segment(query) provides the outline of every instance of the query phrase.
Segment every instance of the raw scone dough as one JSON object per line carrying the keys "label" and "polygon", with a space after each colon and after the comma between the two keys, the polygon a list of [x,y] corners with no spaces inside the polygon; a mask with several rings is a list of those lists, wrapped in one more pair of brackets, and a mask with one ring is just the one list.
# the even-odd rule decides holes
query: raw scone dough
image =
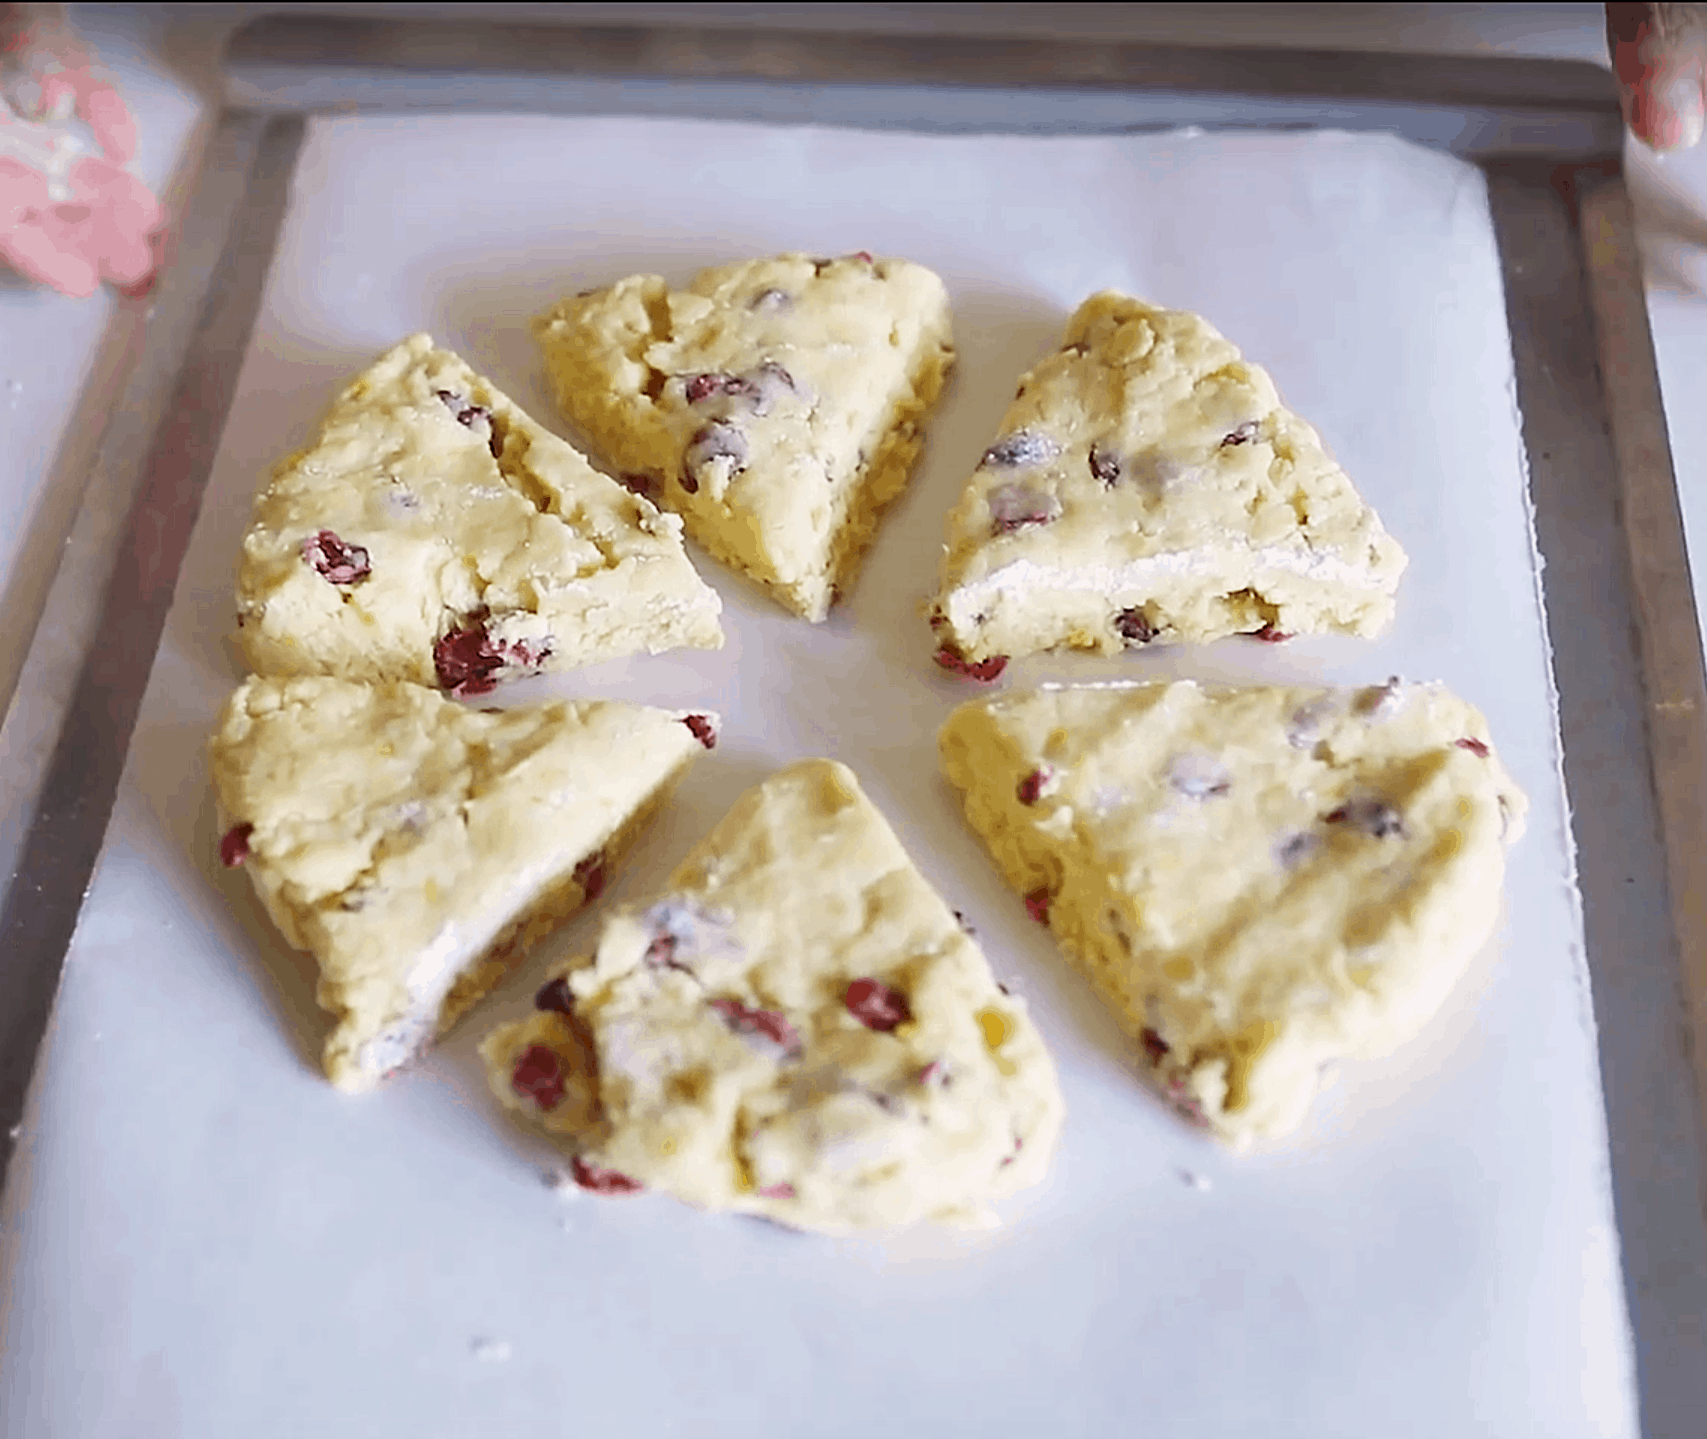
{"label": "raw scone dough", "polygon": [[291,944],[312,953],[320,966],[319,1002],[336,1017],[324,1054],[326,1072],[341,1089],[363,1091],[411,1058],[496,983],[536,940],[596,895],[615,856],[698,754],[715,742],[715,718],[614,702],[574,702],[490,712],[474,711],[424,688],[398,683],[373,686],[319,677],[249,679],[228,701],[210,745],[210,764],[222,814],[221,859],[246,869],[271,918]]}
{"label": "raw scone dough", "polygon": [[922,444],[921,426],[953,362],[948,298],[940,278],[915,263],[861,254],[829,261],[795,254],[706,270],[683,291],[670,291],[659,275],[637,275],[559,304],[536,323],[535,331],[562,408],[626,483],[684,517],[689,535],[712,555],[761,582],[780,603],[813,621],[823,620],[838,590],[850,583],[883,510],[903,488]]}
{"label": "raw scone dough", "polygon": [[797,762],[748,793],[678,869],[660,900],[617,912],[607,923],[595,957],[564,967],[540,992],[535,1016],[495,1031],[482,1046],[497,1094],[578,1149],[573,1173],[583,1186],[606,1193],[657,1187],[702,1208],[741,1211],[827,1234],[935,1220],[987,1222],[987,1203],[1043,1177],[1061,1121],[1062,1104],[1052,1063],[1021,1001],[998,987],[977,945],[917,870],[849,770],[828,760]]}
{"label": "raw scone dough", "polygon": [[239,640],[251,668],[262,674],[325,674],[360,680],[405,680],[473,696],[512,676],[683,646],[715,649],[722,644],[719,598],[696,576],[682,548],[680,522],[598,473],[567,443],[548,433],[453,354],[419,334],[392,349],[349,386],[331,407],[312,446],[282,463],[255,500],[253,521],[244,541],[237,586]]}
{"label": "raw scone dough", "polygon": [[1308,425],[1280,403],[1270,378],[1196,314],[1156,308],[1114,291],[1089,298],[1069,321],[1062,348],[1027,373],[993,443],[951,515],[939,590],[931,614],[945,664],[955,668],[1065,646],[1111,653],[1153,641],[1204,641],[1244,632],[1275,640],[1299,632],[1375,633],[1388,622],[1405,557]]}
{"label": "raw scone dough", "polygon": [[1519,835],[1527,803],[1494,753],[1481,715],[1439,685],[1392,682],[1358,691],[1270,687],[1209,690],[1191,683],[1047,688],[965,704],[950,717],[939,738],[944,769],[963,794],[968,819],[1032,911],[1090,976],[1180,1108],[1233,1144],[1292,1129],[1305,1113],[1326,1060],[1389,1053],[1436,1010],[1497,921],[1506,846]]}

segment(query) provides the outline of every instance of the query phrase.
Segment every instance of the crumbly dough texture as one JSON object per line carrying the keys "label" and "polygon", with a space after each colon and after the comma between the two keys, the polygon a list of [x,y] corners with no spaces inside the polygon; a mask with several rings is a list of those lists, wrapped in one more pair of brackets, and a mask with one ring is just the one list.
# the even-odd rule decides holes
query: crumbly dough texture
{"label": "crumbly dough texture", "polygon": [[324,674],[359,680],[403,680],[474,695],[511,676],[678,647],[718,648],[722,643],[719,597],[697,577],[683,550],[680,521],[594,471],[573,447],[544,430],[463,361],[422,334],[398,344],[344,390],[325,417],[313,445],[283,462],[257,496],[237,579],[239,642],[251,669],[264,674]]}
{"label": "crumbly dough texture", "polygon": [[811,620],[823,620],[838,591],[849,585],[883,511],[904,487],[923,443],[921,426],[953,363],[948,295],[940,277],[917,264],[863,254],[828,260],[793,254],[706,270],[678,292],[657,275],[637,275],[561,303],[536,322],[535,332],[562,409],[625,482],[683,517],[689,535],[713,556],[758,581],[784,606]]}
{"label": "crumbly dough texture", "polygon": [[622,910],[608,919],[596,954],[559,970],[574,1000],[494,1031],[483,1046],[495,1091],[507,1103],[577,1149],[576,1176],[593,1189],[617,1180],[664,1190],[695,1206],[760,1215],[803,1229],[834,1233],[920,1221],[991,1222],[987,1204],[1043,1177],[1062,1120],[1062,1103],[1053,1065],[1022,1001],[998,987],[978,946],[917,870],[847,768],[832,761],[797,762],[748,793],[679,868],[656,903]]}
{"label": "crumbly dough texture", "polygon": [[596,895],[618,853],[715,733],[715,719],[615,702],[563,702],[505,711],[476,712],[425,688],[399,683],[374,686],[319,677],[253,678],[228,700],[210,744],[210,765],[222,815],[222,858],[245,868],[270,916],[289,943],[313,954],[320,967],[319,1001],[335,1018],[324,1052],[325,1071],[341,1089],[363,1091],[407,1061],[494,985],[534,942]]}
{"label": "crumbly dough texture", "polygon": [[1312,631],[1374,635],[1389,621],[1405,556],[1306,423],[1279,402],[1272,380],[1201,318],[1109,291],[1091,296],[1071,318],[1061,347],[1026,374],[993,442],[949,518],[947,547],[930,620],[948,654],[972,661],[1070,646],[1109,654],[1154,641],[1205,641],[1243,632],[1275,637]]}
{"label": "crumbly dough texture", "polygon": [[1263,687],[1212,689],[1189,683],[1049,688],[976,701],[958,708],[939,735],[943,769],[963,794],[967,817],[1005,873],[1142,1047],[1146,1066],[1185,1113],[1234,1145],[1291,1130],[1306,1112],[1325,1061],[1389,1053],[1435,1012],[1497,922],[1507,845],[1520,835],[1527,803],[1494,752],[1481,715],[1439,685],[1393,682],[1360,690]]}

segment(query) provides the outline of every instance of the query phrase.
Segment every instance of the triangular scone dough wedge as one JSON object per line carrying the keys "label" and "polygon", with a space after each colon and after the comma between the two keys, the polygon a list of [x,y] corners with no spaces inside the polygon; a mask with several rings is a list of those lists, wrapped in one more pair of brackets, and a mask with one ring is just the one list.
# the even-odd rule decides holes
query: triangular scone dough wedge
{"label": "triangular scone dough wedge", "polygon": [[945,664],[974,663],[1062,647],[1112,652],[1153,641],[1205,641],[1242,632],[1273,638],[1314,631],[1373,635],[1389,621],[1405,556],[1306,423],[1280,403],[1270,378],[1196,314],[1159,309],[1113,291],[1089,298],[1069,321],[1062,348],[1031,369],[948,523],[948,542],[932,616]]}
{"label": "triangular scone dough wedge", "polygon": [[1439,685],[1395,682],[1367,689],[1201,688],[1192,683],[1048,688],[970,703],[955,711],[939,736],[943,768],[963,794],[967,816],[1029,908],[1085,970],[1180,1108],[1234,1145],[1293,1129],[1307,1109],[1326,1060],[1389,1053],[1434,1014],[1497,922],[1507,845],[1519,835],[1527,802],[1493,751],[1482,716]]}
{"label": "triangular scone dough wedge", "polygon": [[949,303],[942,280],[918,264],[861,254],[830,261],[795,254],[706,270],[683,291],[671,291],[659,275],[638,275],[562,303],[536,321],[535,331],[561,407],[624,481],[685,518],[688,535],[718,559],[757,580],[784,606],[811,620],[823,620],[837,592],[851,581],[883,510],[903,489],[923,442],[921,426],[953,363]]}
{"label": "triangular scone dough wedge", "polygon": [[681,865],[656,903],[620,910],[607,921],[595,956],[563,967],[539,992],[533,1017],[497,1030],[482,1045],[497,1095],[575,1149],[573,1175],[585,1188],[611,1193],[656,1187],[701,1208],[758,1214],[803,1229],[834,1233],[920,1221],[991,1222],[987,1204],[1043,1177],[1061,1121],[1062,1104],[1053,1065],[1023,1003],[998,987],[978,946],[915,867],[847,768],[832,761],[795,763],[747,794]]}
{"label": "triangular scone dough wedge", "polygon": [[421,687],[297,677],[249,679],[228,701],[210,745],[210,764],[222,814],[221,859],[246,869],[268,913],[291,944],[312,953],[320,966],[319,1002],[336,1017],[323,1057],[327,1074],[343,1090],[363,1091],[411,1058],[493,986],[534,942],[597,895],[615,856],[667,795],[693,758],[715,742],[715,717],[614,702],[564,702],[505,711],[476,712]]}
{"label": "triangular scone dough wedge", "polygon": [[263,674],[324,674],[367,681],[404,680],[472,696],[511,676],[679,647],[720,647],[719,598],[697,577],[682,548],[680,522],[598,473],[569,444],[544,430],[456,356],[417,334],[385,354],[338,396],[310,447],[283,462],[257,497],[237,576],[239,640],[251,668]]}

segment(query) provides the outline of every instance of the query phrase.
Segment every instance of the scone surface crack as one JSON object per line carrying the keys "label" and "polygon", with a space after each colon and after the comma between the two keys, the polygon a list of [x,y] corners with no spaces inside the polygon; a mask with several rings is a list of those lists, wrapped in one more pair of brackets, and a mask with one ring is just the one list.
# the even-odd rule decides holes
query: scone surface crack
{"label": "scone surface crack", "polygon": [[1271,379],[1196,314],[1160,309],[1112,291],[1093,296],[1072,316],[1060,349],[1031,369],[951,516],[932,624],[946,653],[968,662],[1068,647],[1112,653],[1158,641],[1205,641],[1240,633],[1272,639],[1311,631],[1374,635],[1388,622],[1405,557],[1308,425],[1280,402]]}
{"label": "scone surface crack", "polygon": [[780,604],[816,622],[851,581],[883,511],[905,485],[922,444],[922,424],[953,362],[947,293],[938,276],[918,265],[862,252],[831,260],[796,254],[708,269],[678,292],[657,275],[637,275],[561,303],[537,321],[535,331],[562,410],[584,432],[623,482],[684,518],[689,535],[714,556],[757,580]]}
{"label": "scone surface crack", "polygon": [[680,646],[714,648],[721,645],[720,602],[693,571],[681,546],[680,522],[593,470],[571,446],[544,430],[454,355],[418,334],[387,353],[344,391],[323,420],[315,443],[279,466],[256,500],[238,575],[239,639],[257,673],[333,675],[362,680],[405,680],[472,696],[510,677]]}

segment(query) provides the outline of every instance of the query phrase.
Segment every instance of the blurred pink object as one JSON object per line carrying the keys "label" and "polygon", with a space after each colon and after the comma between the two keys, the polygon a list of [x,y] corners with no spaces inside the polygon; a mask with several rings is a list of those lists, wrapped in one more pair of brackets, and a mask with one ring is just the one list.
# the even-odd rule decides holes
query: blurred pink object
{"label": "blurred pink object", "polygon": [[27,276],[72,296],[88,296],[103,279],[130,291],[144,287],[158,264],[152,239],[164,222],[163,208],[145,185],[124,167],[136,148],[136,123],[114,86],[96,76],[85,48],[56,15],[35,13],[29,6],[0,7],[0,258]]}

